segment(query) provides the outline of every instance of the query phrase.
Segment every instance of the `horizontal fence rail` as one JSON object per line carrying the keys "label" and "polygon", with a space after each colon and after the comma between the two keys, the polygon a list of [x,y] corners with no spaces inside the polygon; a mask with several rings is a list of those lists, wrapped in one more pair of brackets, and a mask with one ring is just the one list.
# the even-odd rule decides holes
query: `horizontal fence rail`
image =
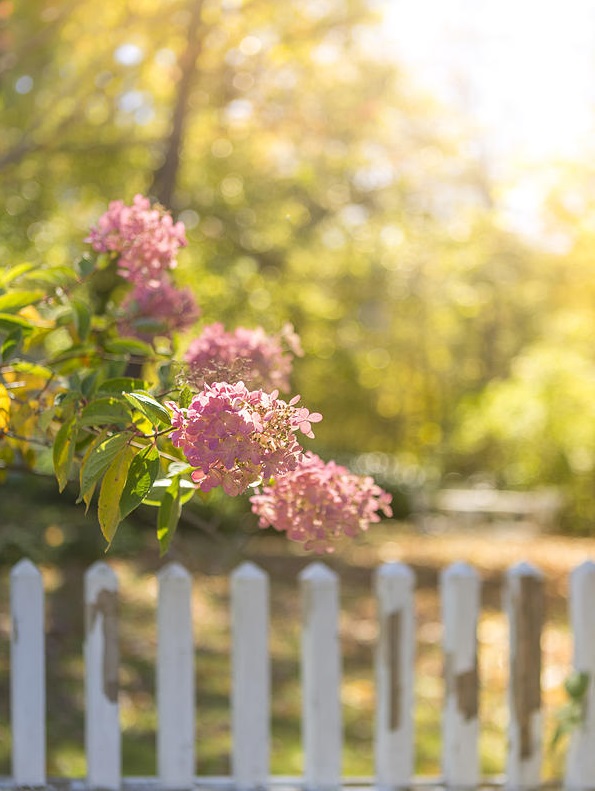
{"label": "horizontal fence rail", "polygon": [[[302,647],[301,651],[303,778],[270,777],[270,724],[269,587],[267,574],[251,562],[242,564],[231,576],[232,684],[231,707],[232,777],[196,776],[194,657],[191,604],[192,578],[177,562],[165,566],[158,575],[156,696],[158,717],[156,778],[122,778],[118,691],[118,580],[110,566],[100,561],[85,574],[85,741],[88,774],[85,781],[63,781],[61,787],[106,789],[139,788],[188,789],[194,787],[252,790],[269,786],[326,790],[371,785],[383,791],[419,786],[461,789],[503,785],[511,790],[544,787],[541,781],[542,761],[541,636],[543,624],[544,580],[540,570],[524,562],[509,569],[505,578],[503,602],[509,625],[509,717],[506,773],[504,778],[480,778],[478,693],[479,687],[477,629],[480,612],[480,578],[474,567],[458,562],[443,571],[440,582],[442,611],[445,690],[442,741],[442,778],[414,779],[415,577],[410,568],[400,563],[385,563],[375,574],[374,589],[377,600],[375,778],[342,778],[341,661],[339,638],[339,580],[335,572],[317,561],[300,573],[299,584],[302,607]],[[22,560],[11,570],[11,672],[12,778],[0,778],[0,788],[46,785],[44,594],[41,573],[29,560]],[[595,564],[589,561],[572,571],[570,585],[570,623],[574,638],[574,668],[588,678],[582,721],[571,735],[563,784],[571,791],[595,789]]]}

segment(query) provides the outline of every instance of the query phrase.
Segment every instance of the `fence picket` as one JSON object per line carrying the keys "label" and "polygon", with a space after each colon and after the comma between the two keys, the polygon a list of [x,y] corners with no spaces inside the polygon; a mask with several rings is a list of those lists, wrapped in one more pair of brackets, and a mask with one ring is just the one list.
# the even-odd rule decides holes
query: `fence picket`
{"label": "fence picket", "polygon": [[543,579],[540,571],[528,563],[519,563],[507,571],[504,593],[504,604],[508,615],[510,635],[510,678],[508,688],[509,712],[509,731],[506,782],[507,787],[513,789],[534,788],[540,784],[542,753],[541,671],[541,647],[540,643],[543,617]]}
{"label": "fence picket", "polygon": [[231,579],[232,636],[232,769],[235,785],[241,791],[265,787],[268,783],[270,752],[270,664],[268,646],[268,576],[253,563],[246,562],[235,570]]}
{"label": "fence picket", "polygon": [[409,567],[399,563],[386,563],[379,568],[375,577],[375,588],[378,606],[379,633],[376,652],[376,677],[377,688],[375,757],[377,786],[382,789],[407,787],[411,781],[414,765],[413,714],[414,660],[415,655],[414,610],[413,592],[414,588],[414,575]]}
{"label": "fence picket", "polygon": [[588,674],[588,686],[582,709],[583,713],[582,721],[572,733],[568,749],[565,776],[565,788],[577,791],[593,787],[595,775],[595,609],[595,563],[588,561],[582,564],[571,572],[569,610],[571,626],[574,637],[574,671]]}
{"label": "fence picket", "polygon": [[45,727],[46,707],[44,639],[44,597],[42,577],[38,569],[28,560],[22,560],[11,570],[10,581],[11,620],[12,624],[11,658],[12,767],[15,784],[19,786],[40,786],[46,783],[45,767],[46,737]]}
{"label": "fence picket", "polygon": [[444,630],[443,637],[446,689],[442,731],[443,741],[443,776],[448,787],[475,787],[480,780],[478,742],[479,731],[478,706],[477,627],[480,603],[480,583],[478,573],[466,563],[454,563],[443,572],[441,578],[442,617]]}
{"label": "fence picket", "polygon": [[302,667],[304,780],[306,789],[335,789],[341,784],[342,727],[340,702],[341,664],[339,641],[339,587],[337,575],[324,564],[317,562],[311,564],[300,573],[303,627],[302,640]]}
{"label": "fence picket", "polygon": [[87,761],[87,782],[90,787],[116,791],[121,786],[121,736],[119,722],[118,689],[118,665],[119,659],[117,626],[117,593],[118,585],[116,575],[106,563],[96,562],[85,574],[85,691],[86,695],[85,722],[85,737]]}
{"label": "fence picket", "polygon": [[158,729],[157,738],[157,763],[160,782],[167,789],[184,789],[192,787],[195,771],[195,701],[194,678],[194,647],[191,610],[192,579],[187,570],[177,563],[170,563],[159,572],[158,613],[157,688]]}

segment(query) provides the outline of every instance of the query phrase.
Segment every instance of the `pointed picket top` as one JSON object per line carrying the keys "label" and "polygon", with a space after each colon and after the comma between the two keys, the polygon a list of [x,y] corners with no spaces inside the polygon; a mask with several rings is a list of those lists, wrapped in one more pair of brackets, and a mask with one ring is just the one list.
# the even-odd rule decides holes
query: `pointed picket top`
{"label": "pointed picket top", "polygon": [[376,573],[376,576],[383,579],[402,578],[413,581],[415,576],[413,570],[406,564],[396,561],[392,561],[381,564]]}
{"label": "pointed picket top", "polygon": [[456,561],[446,567],[442,573],[442,578],[446,580],[453,578],[471,578],[475,579],[479,576],[477,570],[469,564],[463,561]]}
{"label": "pointed picket top", "polygon": [[232,580],[261,580],[266,578],[267,576],[266,572],[261,569],[258,565],[251,561],[245,561],[234,570],[231,575]]}
{"label": "pointed picket top", "polygon": [[41,578],[41,573],[35,564],[29,558],[23,558],[13,566],[10,574],[11,578]]}
{"label": "pointed picket top", "polygon": [[84,577],[90,582],[96,582],[100,583],[102,580],[108,583],[108,588],[117,584],[117,577],[110,565],[103,561],[97,561],[89,568]]}
{"label": "pointed picket top", "polygon": [[383,564],[377,568],[374,577],[374,588],[377,596],[389,596],[398,595],[396,591],[412,589],[415,583],[415,575],[412,569],[404,563],[391,561]]}
{"label": "pointed picket top", "polygon": [[172,561],[161,568],[158,572],[157,577],[160,582],[171,579],[181,579],[188,580],[191,576],[188,570],[180,563]]}
{"label": "pointed picket top", "polygon": [[310,564],[300,572],[299,577],[300,581],[308,582],[323,583],[325,582],[332,583],[337,580],[337,574],[325,564],[319,561],[317,561]]}
{"label": "pointed picket top", "polygon": [[591,576],[595,575],[595,562],[590,559],[586,560],[576,567],[574,569],[571,573],[571,580],[580,580],[584,578],[588,579]]}
{"label": "pointed picket top", "polygon": [[510,578],[517,577],[526,577],[530,576],[542,579],[544,578],[543,572],[537,567],[526,561],[522,561],[508,568],[507,574]]}

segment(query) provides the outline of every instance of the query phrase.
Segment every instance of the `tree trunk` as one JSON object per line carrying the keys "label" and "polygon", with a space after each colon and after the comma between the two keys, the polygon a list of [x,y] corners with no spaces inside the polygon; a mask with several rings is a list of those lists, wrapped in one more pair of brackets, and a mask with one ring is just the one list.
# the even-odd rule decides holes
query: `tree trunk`
{"label": "tree trunk", "polygon": [[189,107],[189,98],[196,74],[196,61],[200,52],[202,40],[199,34],[203,0],[193,0],[188,28],[186,47],[180,61],[180,77],[173,112],[171,131],[165,145],[165,153],[162,165],[155,171],[150,191],[151,195],[167,208],[171,208],[172,199],[176,186],[177,178],[184,139],[184,134]]}

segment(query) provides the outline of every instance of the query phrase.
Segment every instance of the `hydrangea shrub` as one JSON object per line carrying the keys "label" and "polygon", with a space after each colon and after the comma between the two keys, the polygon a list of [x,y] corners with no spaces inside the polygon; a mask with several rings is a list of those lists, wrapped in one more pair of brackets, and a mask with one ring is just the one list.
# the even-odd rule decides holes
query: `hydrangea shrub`
{"label": "hydrangea shrub", "polygon": [[178,289],[172,278],[179,249],[186,245],[185,228],[164,209],[138,194],[131,205],[113,201],[86,238],[92,252],[80,257],[72,267],[41,268],[26,264],[0,270],[0,472],[18,464],[43,472],[51,465],[61,491],[71,482],[78,481],[79,499],[87,508],[96,503],[99,526],[110,544],[121,521],[142,503],[157,507],[157,535],[163,552],[168,548],[184,504],[199,492],[204,495],[218,486],[229,496],[248,494],[260,528],[272,527],[317,553],[331,551],[339,537],[356,535],[385,515],[390,517],[390,497],[369,478],[357,476],[341,466],[304,451],[299,436],[314,438],[313,427],[323,416],[299,404],[300,396],[281,399],[278,391],[289,393],[293,357],[303,354],[298,337],[290,325],[271,337],[261,327],[225,329],[221,323],[207,324],[190,341],[184,354],[178,353],[179,333],[193,330],[201,312],[190,289]]}

